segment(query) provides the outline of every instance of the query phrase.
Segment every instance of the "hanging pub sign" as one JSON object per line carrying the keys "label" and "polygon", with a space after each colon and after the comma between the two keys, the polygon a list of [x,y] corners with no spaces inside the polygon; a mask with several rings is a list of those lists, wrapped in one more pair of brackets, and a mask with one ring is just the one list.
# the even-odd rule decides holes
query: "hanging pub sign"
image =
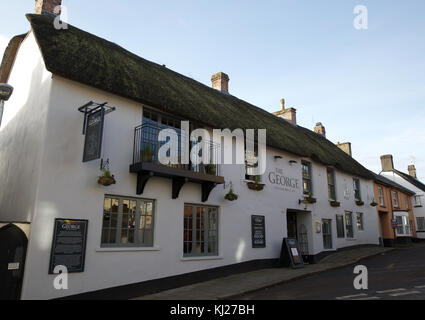
{"label": "hanging pub sign", "polygon": [[296,238],[284,238],[281,251],[280,264],[283,267],[292,267],[293,269],[304,268],[304,262],[302,257],[302,253],[299,246],[298,242]]}
{"label": "hanging pub sign", "polygon": [[53,240],[51,252],[49,274],[53,274],[56,266],[66,266],[68,273],[77,273],[84,272],[85,260],[86,245],[88,226],[88,220],[83,220],[55,219]]}
{"label": "hanging pub sign", "polygon": [[84,113],[84,120],[83,133],[85,136],[84,152],[83,157],[83,162],[87,162],[99,159],[101,158],[103,137],[105,115],[115,110],[115,107],[108,107],[106,102],[102,104],[98,104],[91,101],[78,109],[80,112]]}
{"label": "hanging pub sign", "polygon": [[265,216],[263,216],[253,215],[251,219],[252,231],[252,247],[255,248],[265,248],[266,246],[265,222]]}

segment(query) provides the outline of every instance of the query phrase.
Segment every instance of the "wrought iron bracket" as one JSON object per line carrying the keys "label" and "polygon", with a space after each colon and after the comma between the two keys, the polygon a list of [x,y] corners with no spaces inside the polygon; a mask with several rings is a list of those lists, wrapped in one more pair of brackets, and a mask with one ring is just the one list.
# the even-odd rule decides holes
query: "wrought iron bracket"
{"label": "wrought iron bracket", "polygon": [[149,179],[154,175],[153,172],[142,171],[137,173],[137,179],[136,194],[139,195],[143,194],[145,187]]}
{"label": "wrought iron bracket", "polygon": [[209,196],[211,192],[216,186],[217,185],[216,183],[208,182],[203,182],[202,185],[202,201],[203,203],[208,201]]}
{"label": "wrought iron bracket", "polygon": [[177,199],[181,190],[184,185],[184,184],[188,182],[188,180],[189,179],[185,178],[176,177],[172,179],[172,199]]}

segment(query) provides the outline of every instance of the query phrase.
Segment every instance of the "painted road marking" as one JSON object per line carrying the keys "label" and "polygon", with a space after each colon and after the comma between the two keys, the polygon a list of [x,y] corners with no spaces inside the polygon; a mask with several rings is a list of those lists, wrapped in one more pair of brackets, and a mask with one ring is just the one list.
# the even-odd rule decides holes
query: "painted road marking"
{"label": "painted road marking", "polygon": [[365,294],[356,294],[358,295],[355,295],[343,296],[335,298],[338,300],[348,299],[355,298],[365,297],[369,295]]}
{"label": "painted road marking", "polygon": [[403,291],[407,291],[405,290],[407,289],[401,288],[397,289],[388,290],[380,291],[376,291],[376,293],[381,294],[391,293]]}
{"label": "painted road marking", "polygon": [[358,300],[379,300],[382,298],[374,296],[372,297],[363,298],[357,299],[353,299],[357,301]]}
{"label": "painted road marking", "polygon": [[409,292],[404,292],[400,293],[390,294],[390,296],[395,297],[403,296],[407,295],[418,294],[422,293],[419,291],[411,291]]}
{"label": "painted road marking", "polygon": [[425,285],[421,285],[423,286],[415,286],[415,289],[424,289],[425,287]]}

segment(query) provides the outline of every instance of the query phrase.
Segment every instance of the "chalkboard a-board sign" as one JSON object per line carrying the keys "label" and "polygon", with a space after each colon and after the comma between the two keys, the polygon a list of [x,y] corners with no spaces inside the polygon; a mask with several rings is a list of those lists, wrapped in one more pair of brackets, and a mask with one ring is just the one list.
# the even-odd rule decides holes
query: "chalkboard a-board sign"
{"label": "chalkboard a-board sign", "polygon": [[54,268],[59,265],[67,267],[69,273],[77,273],[84,272],[85,258],[87,233],[88,229],[88,220],[83,220],[55,219],[54,234],[51,254],[50,261],[49,274],[53,274]]}
{"label": "chalkboard a-board sign", "polygon": [[253,215],[251,219],[252,231],[252,247],[255,248],[264,248],[266,247],[266,243],[265,222],[265,217],[263,216]]}
{"label": "chalkboard a-board sign", "polygon": [[280,261],[280,265],[283,267],[291,267],[295,269],[304,268],[304,262],[302,257],[302,253],[299,246],[297,239],[293,238],[285,238],[282,245]]}
{"label": "chalkboard a-board sign", "polygon": [[83,162],[87,162],[101,158],[102,143],[103,135],[104,120],[105,112],[103,108],[101,110],[91,113],[87,117],[86,127],[85,132],[85,142],[84,149]]}

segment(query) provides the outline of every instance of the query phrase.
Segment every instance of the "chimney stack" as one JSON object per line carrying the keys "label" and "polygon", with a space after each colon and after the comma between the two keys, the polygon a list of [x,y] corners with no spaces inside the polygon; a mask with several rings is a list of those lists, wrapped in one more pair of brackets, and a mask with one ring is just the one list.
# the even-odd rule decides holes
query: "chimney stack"
{"label": "chimney stack", "polygon": [[273,113],[273,114],[290,122],[295,125],[297,124],[296,113],[296,109],[294,108],[290,108],[286,109],[285,106],[285,99],[281,99],[280,102],[281,106],[281,110],[277,112]]}
{"label": "chimney stack", "polygon": [[321,135],[326,138],[326,132],[325,128],[321,122],[320,122],[318,123],[317,123],[314,129],[314,132]]}
{"label": "chimney stack", "polygon": [[35,0],[35,13],[38,14],[43,14],[56,15],[54,16],[60,15],[60,10],[59,10],[55,13],[54,9],[62,4],[62,0]]}
{"label": "chimney stack", "polygon": [[212,76],[211,80],[212,82],[212,88],[220,91],[223,93],[229,93],[229,80],[230,80],[228,75],[222,72],[220,72]]}
{"label": "chimney stack", "polygon": [[352,157],[352,152],[351,143],[349,142],[343,143],[339,143],[339,141],[336,145],[343,151],[351,157]]}
{"label": "chimney stack", "polygon": [[408,168],[409,175],[416,179],[417,179],[417,175],[415,165],[409,165]]}
{"label": "chimney stack", "polygon": [[391,155],[385,155],[381,156],[382,171],[384,172],[393,171],[394,169],[393,156]]}

